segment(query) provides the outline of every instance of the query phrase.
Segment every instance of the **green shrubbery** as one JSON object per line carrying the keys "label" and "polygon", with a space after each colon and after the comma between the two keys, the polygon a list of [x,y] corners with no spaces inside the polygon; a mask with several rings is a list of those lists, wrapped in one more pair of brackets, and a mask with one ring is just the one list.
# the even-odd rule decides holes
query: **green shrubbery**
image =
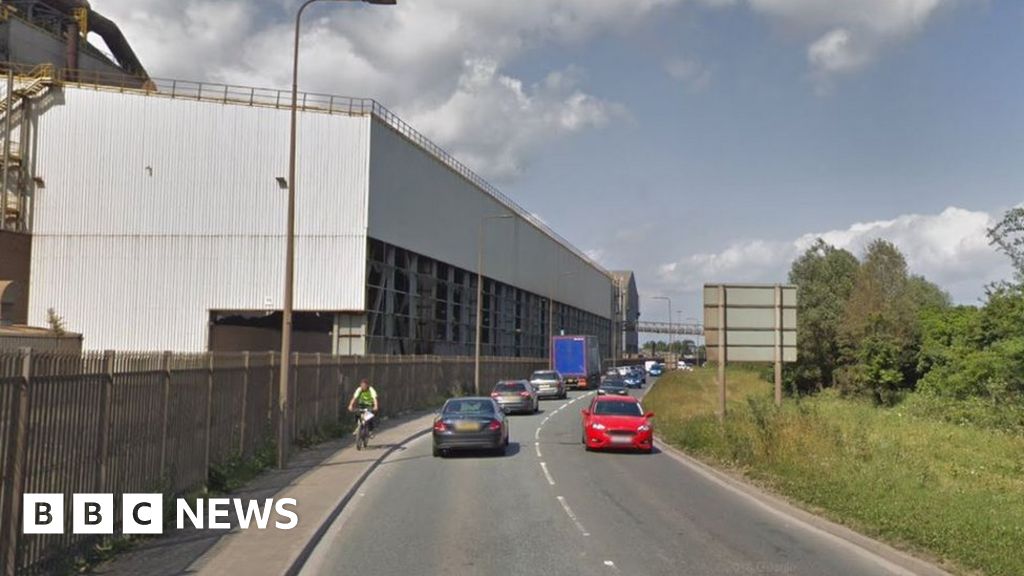
{"label": "green shrubbery", "polygon": [[[1010,211],[1002,223],[988,232],[993,243],[1006,253],[1017,268],[1016,283],[1006,282],[988,287],[986,301],[980,306],[950,306],[948,296],[924,278],[910,274],[904,257],[895,246],[880,239],[870,244],[862,260],[820,240],[793,263],[789,280],[799,286],[799,361],[786,369],[787,388],[800,394],[835,387],[844,395],[869,397],[878,405],[892,406],[911,397],[914,390],[932,399],[914,400],[918,406],[927,404],[932,415],[948,420],[936,407],[940,406],[954,414],[970,414],[968,422],[999,421],[1001,428],[1015,429],[1015,415],[1024,408],[1024,270],[1019,269],[1024,263],[1024,208]],[[982,417],[984,405],[998,416]],[[967,401],[965,407],[955,407],[950,400]]]}

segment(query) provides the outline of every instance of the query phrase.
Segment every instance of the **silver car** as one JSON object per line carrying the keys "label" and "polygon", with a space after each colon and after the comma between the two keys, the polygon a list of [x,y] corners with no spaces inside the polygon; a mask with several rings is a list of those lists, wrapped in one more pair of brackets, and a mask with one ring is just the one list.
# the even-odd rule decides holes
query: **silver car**
{"label": "silver car", "polygon": [[504,380],[497,382],[490,396],[495,400],[505,413],[536,413],[539,409],[539,400],[536,392],[528,380]]}
{"label": "silver car", "polygon": [[530,383],[534,388],[539,398],[544,399],[564,399],[568,396],[564,381],[561,376],[557,371],[549,370],[534,371],[530,379]]}

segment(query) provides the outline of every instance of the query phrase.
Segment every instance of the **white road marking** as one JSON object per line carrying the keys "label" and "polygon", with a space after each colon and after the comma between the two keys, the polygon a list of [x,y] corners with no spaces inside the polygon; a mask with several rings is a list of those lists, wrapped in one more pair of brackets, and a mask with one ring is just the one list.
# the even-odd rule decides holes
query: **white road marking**
{"label": "white road marking", "polygon": [[579,521],[576,516],[567,503],[564,497],[558,495],[557,498],[566,513],[583,536],[589,536],[590,534],[585,529]]}
{"label": "white road marking", "polygon": [[539,426],[535,431],[535,440],[539,440],[539,436],[541,428]]}
{"label": "white road marking", "polygon": [[615,565],[613,561],[607,560],[603,562],[605,566],[614,567]]}
{"label": "white road marking", "polygon": [[535,442],[535,448],[538,459],[542,457],[540,448],[539,443],[540,442]]}
{"label": "white road marking", "polygon": [[540,462],[540,465],[549,484],[553,486],[555,485],[555,482],[548,470],[545,462]]}

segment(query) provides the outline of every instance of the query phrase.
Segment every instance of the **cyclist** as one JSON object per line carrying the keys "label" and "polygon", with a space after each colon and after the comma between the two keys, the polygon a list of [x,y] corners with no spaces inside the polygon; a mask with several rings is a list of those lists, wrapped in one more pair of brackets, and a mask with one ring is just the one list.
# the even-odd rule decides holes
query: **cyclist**
{"label": "cyclist", "polygon": [[[378,396],[376,391],[365,378],[361,380],[350,401],[348,407],[349,412],[354,412],[357,405],[360,410],[366,409],[370,410],[373,415],[378,411]],[[376,420],[376,418],[371,418],[367,424],[369,433],[373,436]]]}

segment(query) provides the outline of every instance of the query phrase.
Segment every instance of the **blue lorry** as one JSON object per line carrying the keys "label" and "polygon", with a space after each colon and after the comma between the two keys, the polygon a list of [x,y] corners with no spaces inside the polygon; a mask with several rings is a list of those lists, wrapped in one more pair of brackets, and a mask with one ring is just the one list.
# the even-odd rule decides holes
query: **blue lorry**
{"label": "blue lorry", "polygon": [[567,387],[577,389],[595,388],[600,385],[601,369],[601,360],[598,340],[595,336],[585,335],[572,335],[570,336],[553,336],[551,344],[551,368],[559,373],[563,378]]}

